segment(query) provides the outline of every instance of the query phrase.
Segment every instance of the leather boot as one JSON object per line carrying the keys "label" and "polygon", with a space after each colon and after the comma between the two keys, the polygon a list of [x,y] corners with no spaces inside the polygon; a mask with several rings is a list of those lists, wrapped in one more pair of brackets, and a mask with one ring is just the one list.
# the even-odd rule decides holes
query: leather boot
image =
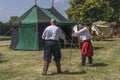
{"label": "leather boot", "polygon": [[61,73],[61,66],[60,61],[56,61],[56,63],[57,73]]}
{"label": "leather boot", "polygon": [[46,61],[44,63],[43,71],[42,75],[47,75],[48,67],[49,67],[49,63],[50,62]]}

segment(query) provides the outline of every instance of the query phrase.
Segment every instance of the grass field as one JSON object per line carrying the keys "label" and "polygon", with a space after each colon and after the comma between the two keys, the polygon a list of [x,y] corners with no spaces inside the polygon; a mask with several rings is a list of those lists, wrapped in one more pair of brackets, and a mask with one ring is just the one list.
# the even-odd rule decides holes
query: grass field
{"label": "grass field", "polygon": [[11,36],[0,36],[0,41],[5,40],[11,40]]}
{"label": "grass field", "polygon": [[54,74],[56,73],[56,69],[54,61],[51,62],[49,67],[48,74],[47,76],[43,76],[41,75],[43,66],[43,51],[21,51],[13,50],[9,49],[9,45],[0,45],[0,80],[120,80],[120,38],[116,38],[118,39],[109,39],[102,41],[98,41],[93,42],[94,51],[93,64],[94,65],[88,66],[90,65],[86,65],[86,67],[80,67],[81,60],[80,57],[79,50],[74,48],[75,49],[61,49],[62,54],[62,58],[61,62],[63,74]]}

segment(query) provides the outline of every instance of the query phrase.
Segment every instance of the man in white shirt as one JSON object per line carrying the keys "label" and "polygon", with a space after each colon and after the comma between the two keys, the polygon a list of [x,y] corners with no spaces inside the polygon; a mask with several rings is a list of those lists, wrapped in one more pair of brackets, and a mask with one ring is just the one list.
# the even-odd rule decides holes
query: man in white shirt
{"label": "man in white shirt", "polygon": [[56,21],[53,19],[52,18],[50,22],[51,24],[51,25],[47,27],[44,31],[42,35],[42,39],[46,40],[45,41],[45,45],[44,58],[44,62],[43,73],[41,74],[46,75],[47,73],[47,69],[48,71],[49,64],[51,61],[51,56],[53,55],[54,56],[54,60],[56,64],[57,69],[57,73],[61,73],[61,63],[60,65],[61,53],[60,48],[58,40],[61,39],[63,39],[65,42],[65,39],[66,41],[65,36],[60,28],[56,26]]}
{"label": "man in white shirt", "polygon": [[81,52],[82,60],[81,66],[85,66],[86,56],[88,57],[89,64],[92,64],[92,62],[93,50],[91,42],[91,37],[89,31],[86,27],[85,28],[83,23],[81,23],[78,25],[79,31],[75,32],[77,31],[74,31],[74,36],[80,37],[79,38],[82,44],[82,48]]}

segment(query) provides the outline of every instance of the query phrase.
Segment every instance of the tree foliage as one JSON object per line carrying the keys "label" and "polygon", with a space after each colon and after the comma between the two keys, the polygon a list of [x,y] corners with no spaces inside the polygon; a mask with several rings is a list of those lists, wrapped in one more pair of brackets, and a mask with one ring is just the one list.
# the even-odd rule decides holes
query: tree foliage
{"label": "tree foliage", "polygon": [[72,20],[85,21],[97,21],[101,20],[110,21],[115,21],[119,22],[120,20],[120,7],[119,3],[120,5],[120,0],[70,0],[69,4],[70,2],[71,7],[66,10],[66,14],[68,15],[68,19]]}
{"label": "tree foliage", "polygon": [[0,22],[0,35],[11,35],[12,26],[11,28],[11,26],[14,21],[19,17],[16,16],[15,16],[11,17],[11,18],[8,22],[4,23]]}
{"label": "tree foliage", "polygon": [[111,18],[112,21],[120,22],[120,0],[106,0],[108,1],[110,6],[114,9],[114,13]]}
{"label": "tree foliage", "polygon": [[0,35],[3,35],[7,32],[8,28],[5,23],[0,22]]}

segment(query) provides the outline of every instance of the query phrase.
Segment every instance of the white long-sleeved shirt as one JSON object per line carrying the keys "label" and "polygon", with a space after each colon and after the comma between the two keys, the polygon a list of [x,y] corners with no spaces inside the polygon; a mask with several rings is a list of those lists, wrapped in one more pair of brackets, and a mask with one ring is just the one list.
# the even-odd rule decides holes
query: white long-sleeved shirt
{"label": "white long-sleeved shirt", "polygon": [[83,27],[83,28],[76,32],[74,32],[74,36],[76,36],[80,37],[81,42],[84,42],[82,41],[87,40],[91,38],[90,35],[89,30],[85,27]]}
{"label": "white long-sleeved shirt", "polygon": [[51,25],[47,27],[44,31],[42,35],[42,39],[49,40],[59,40],[59,38],[62,39],[66,38],[65,37],[65,36],[60,28],[54,25]]}

